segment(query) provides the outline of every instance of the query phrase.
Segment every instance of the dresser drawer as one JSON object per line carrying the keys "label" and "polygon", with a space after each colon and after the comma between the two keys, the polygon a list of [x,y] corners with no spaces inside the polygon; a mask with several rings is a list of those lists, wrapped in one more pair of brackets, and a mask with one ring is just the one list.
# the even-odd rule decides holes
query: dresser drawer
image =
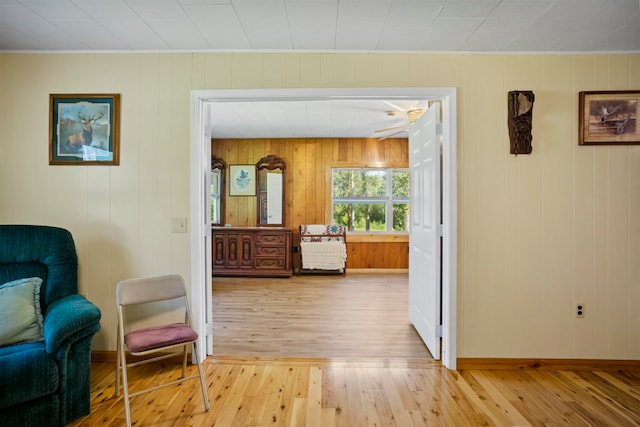
{"label": "dresser drawer", "polygon": [[256,250],[255,255],[257,257],[262,257],[266,256],[273,257],[285,257],[287,248],[284,246],[272,246],[257,244],[255,250]]}
{"label": "dresser drawer", "polygon": [[276,270],[281,270],[286,268],[286,260],[283,258],[255,258],[255,268],[259,270],[267,270],[271,269]]}
{"label": "dresser drawer", "polygon": [[258,233],[255,237],[255,243],[258,245],[285,245],[286,241],[286,236],[282,233]]}

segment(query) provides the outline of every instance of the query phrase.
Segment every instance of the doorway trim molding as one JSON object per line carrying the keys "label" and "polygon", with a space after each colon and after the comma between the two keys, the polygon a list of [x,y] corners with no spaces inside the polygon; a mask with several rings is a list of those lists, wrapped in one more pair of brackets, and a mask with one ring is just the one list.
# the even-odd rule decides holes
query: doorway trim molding
{"label": "doorway trim molding", "polygon": [[[212,290],[205,277],[211,277],[206,264],[207,251],[202,242],[210,232],[205,215],[204,194],[208,160],[205,156],[210,150],[204,145],[211,142],[206,139],[211,133],[206,115],[207,105],[214,102],[302,101],[311,100],[364,100],[368,99],[403,100],[442,100],[443,125],[442,206],[443,233],[442,268],[442,364],[449,369],[456,369],[457,348],[456,344],[457,286],[457,125],[456,87],[414,87],[410,88],[345,88],[247,89],[193,90],[191,94],[192,105],[191,160],[191,230],[190,234],[191,266],[191,300],[198,303],[192,304],[195,326],[201,338],[200,348],[203,353],[206,346],[205,334],[213,332],[206,325],[207,295]],[[210,345],[207,354],[212,351]]]}

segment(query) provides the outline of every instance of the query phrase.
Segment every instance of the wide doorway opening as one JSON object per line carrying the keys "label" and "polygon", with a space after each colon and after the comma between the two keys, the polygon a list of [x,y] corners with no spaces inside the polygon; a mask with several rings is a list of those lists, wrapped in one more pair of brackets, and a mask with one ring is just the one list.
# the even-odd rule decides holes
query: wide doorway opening
{"label": "wide doorway opening", "polygon": [[456,202],[455,109],[455,88],[373,88],[368,89],[294,89],[193,91],[192,96],[192,226],[191,230],[192,272],[192,298],[198,302],[194,307],[194,313],[203,335],[210,337],[206,342],[207,354],[213,354],[213,328],[211,315],[212,301],[210,266],[210,228],[207,223],[205,206],[202,197],[205,191],[211,140],[211,126],[208,105],[212,103],[222,103],[248,101],[257,102],[261,101],[340,100],[386,99],[391,100],[441,100],[443,123],[443,216],[442,325],[442,358],[444,366],[455,370],[455,282]]}

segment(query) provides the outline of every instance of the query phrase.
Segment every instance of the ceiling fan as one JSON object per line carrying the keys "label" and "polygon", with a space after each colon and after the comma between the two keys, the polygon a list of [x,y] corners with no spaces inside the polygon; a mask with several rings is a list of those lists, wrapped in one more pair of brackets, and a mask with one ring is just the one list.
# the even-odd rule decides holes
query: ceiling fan
{"label": "ceiling fan", "polygon": [[419,106],[412,107],[408,109],[403,108],[389,102],[384,101],[395,109],[393,110],[386,111],[386,116],[400,116],[404,122],[398,125],[381,129],[375,130],[376,133],[395,131],[395,132],[385,135],[377,139],[382,140],[387,139],[405,132],[419,119],[426,110],[426,109]]}

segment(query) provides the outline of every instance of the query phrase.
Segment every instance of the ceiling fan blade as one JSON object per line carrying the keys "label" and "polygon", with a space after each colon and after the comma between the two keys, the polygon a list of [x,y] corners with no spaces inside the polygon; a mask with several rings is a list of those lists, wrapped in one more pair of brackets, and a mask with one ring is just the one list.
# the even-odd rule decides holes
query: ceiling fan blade
{"label": "ceiling fan blade", "polygon": [[380,138],[377,139],[379,140],[384,140],[392,137],[399,134],[403,133],[408,129],[405,129],[391,134],[390,135],[386,135]]}
{"label": "ceiling fan blade", "polygon": [[397,125],[399,126],[395,126],[377,130],[373,131],[376,132],[385,132],[390,130],[401,129],[407,129],[410,127],[407,125]]}
{"label": "ceiling fan blade", "polygon": [[408,111],[406,109],[399,106],[391,102],[384,100],[383,101],[383,102],[392,107],[396,110],[400,112],[404,112]]}

